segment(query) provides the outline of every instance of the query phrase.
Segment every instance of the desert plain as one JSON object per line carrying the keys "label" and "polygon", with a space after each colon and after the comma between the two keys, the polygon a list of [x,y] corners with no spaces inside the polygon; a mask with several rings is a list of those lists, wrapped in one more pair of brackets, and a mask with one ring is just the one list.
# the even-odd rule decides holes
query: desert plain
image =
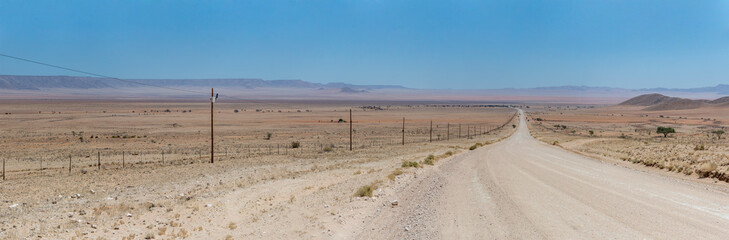
{"label": "desert plain", "polygon": [[[153,103],[141,101],[106,102],[64,100],[24,102],[10,101],[0,103],[3,132],[0,143],[7,177],[0,184],[0,238],[97,239],[245,239],[350,238],[357,235],[377,211],[392,205],[394,192],[439,161],[467,151],[476,143],[485,144],[505,138],[515,129],[516,110],[502,105],[401,103],[346,103],[267,101],[234,103],[218,102],[214,107],[215,162],[210,164],[210,104],[186,102]],[[352,112],[352,148],[350,152],[350,108]]]}
{"label": "desert plain", "polygon": [[[722,106],[704,106],[684,109],[654,110],[632,105],[509,104],[414,102],[248,101],[215,103],[214,111],[214,163],[211,157],[211,103],[126,101],[57,100],[24,102],[10,101],[1,102],[3,135],[0,143],[7,177],[0,184],[0,237],[11,239],[35,238],[50,239],[430,239],[459,238],[490,239],[639,238],[683,238],[693,236],[709,239],[724,235],[729,226],[728,141],[723,134],[729,115]],[[665,135],[656,132],[659,127],[674,129]]]}

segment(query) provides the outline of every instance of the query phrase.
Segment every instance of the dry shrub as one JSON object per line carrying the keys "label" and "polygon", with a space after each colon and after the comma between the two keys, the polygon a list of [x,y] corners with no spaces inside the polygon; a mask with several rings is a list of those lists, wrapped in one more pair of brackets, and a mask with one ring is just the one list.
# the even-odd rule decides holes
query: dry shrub
{"label": "dry shrub", "polygon": [[374,190],[375,190],[379,187],[378,184],[379,183],[371,183],[373,184],[366,185],[359,188],[355,194],[355,196],[364,197],[372,197],[373,195]]}
{"label": "dry shrub", "polygon": [[707,177],[712,174],[713,171],[717,169],[718,166],[714,163],[710,162],[706,162],[702,164],[701,164],[698,169],[695,170],[697,174],[701,177]]}
{"label": "dry shrub", "polygon": [[402,167],[406,168],[409,167],[419,167],[419,166],[418,162],[408,161],[404,161],[401,166]]}
{"label": "dry shrub", "polygon": [[398,168],[388,175],[388,179],[392,180],[393,182],[396,178],[396,177],[404,173]]}
{"label": "dry shrub", "polygon": [[429,155],[424,159],[423,163],[429,165],[434,165],[435,156],[432,154]]}

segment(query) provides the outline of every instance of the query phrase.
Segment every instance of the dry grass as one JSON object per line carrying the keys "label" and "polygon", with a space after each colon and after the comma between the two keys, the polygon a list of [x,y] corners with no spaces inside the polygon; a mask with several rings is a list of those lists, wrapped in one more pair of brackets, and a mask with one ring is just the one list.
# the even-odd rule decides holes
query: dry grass
{"label": "dry grass", "polygon": [[[621,108],[595,109],[553,108],[532,109],[528,116],[532,119],[529,123],[533,135],[542,141],[593,156],[611,158],[677,173],[688,175],[696,173],[698,177],[712,177],[729,182],[729,172],[724,171],[729,165],[729,142],[712,133],[725,126],[719,125],[729,120],[729,114],[720,111],[691,110],[663,112],[648,112]],[[668,127],[677,131],[666,137],[656,132],[659,127]],[[534,120],[538,115],[543,121]]]}
{"label": "dry grass", "polygon": [[361,187],[356,191],[355,196],[362,197],[371,197],[373,196],[373,192],[379,187],[379,183],[378,182],[374,182],[376,183],[369,184]]}
{"label": "dry grass", "polygon": [[[0,157],[8,159],[9,180],[0,185],[0,201],[4,210],[12,203],[24,203],[22,212],[9,210],[4,213],[0,228],[11,229],[14,224],[20,229],[18,238],[34,238],[38,235],[22,235],[32,231],[39,219],[48,219],[46,238],[68,239],[84,232],[83,238],[108,237],[110,233],[135,239],[146,237],[147,232],[164,239],[202,238],[202,226],[211,230],[230,227],[229,219],[222,217],[223,203],[251,213],[244,228],[235,229],[236,233],[250,233],[248,229],[262,228],[270,232],[277,227],[287,233],[288,229],[274,223],[273,214],[283,222],[298,222],[280,211],[287,209],[298,211],[314,201],[343,205],[344,199],[352,194],[352,186],[363,186],[358,193],[369,197],[380,186],[376,179],[395,178],[404,172],[397,168],[399,156],[416,156],[458,148],[466,148],[471,140],[455,138],[453,134],[449,142],[437,141],[427,144],[430,120],[434,119],[434,135],[446,133],[445,122],[450,121],[452,134],[454,118],[468,124],[501,125],[512,116],[513,109],[487,108],[447,108],[416,106],[392,106],[389,110],[375,111],[354,110],[355,151],[348,151],[348,124],[339,124],[328,120],[342,118],[351,106],[306,104],[296,106],[289,104],[216,103],[216,162],[209,165],[209,103],[128,103],[84,103],[0,104],[4,108],[15,113],[0,120],[0,126],[4,132],[0,147],[5,150]],[[399,145],[402,116],[407,116],[406,146]],[[86,210],[82,225],[67,218],[66,213],[73,213],[73,218],[80,218],[78,210]],[[477,136],[479,142],[494,139],[505,134]],[[96,152],[101,150],[102,170],[96,170]],[[73,173],[67,173],[68,154],[73,156]],[[38,156],[43,156],[43,174],[34,170],[39,167]],[[153,224],[157,219],[175,219],[165,225]],[[286,109],[305,107],[312,111],[290,112]],[[291,141],[300,141],[300,148],[290,148]],[[219,239],[225,237],[223,233],[204,237]],[[122,151],[124,152],[126,168],[121,168]],[[88,231],[92,223],[102,230]],[[64,114],[53,114],[51,109],[61,109]],[[161,164],[161,151],[165,155],[165,165]],[[312,223],[322,225],[322,220],[312,219]],[[255,111],[255,109],[284,110],[278,111]],[[69,198],[78,192],[82,198]],[[312,214],[321,214],[320,210],[312,210]],[[303,222],[295,227],[305,228]],[[236,115],[232,109],[241,109]]]}
{"label": "dry grass", "polygon": [[396,178],[398,176],[404,173],[403,172],[403,171],[399,168],[395,170],[388,175],[388,179],[392,181],[394,181]]}

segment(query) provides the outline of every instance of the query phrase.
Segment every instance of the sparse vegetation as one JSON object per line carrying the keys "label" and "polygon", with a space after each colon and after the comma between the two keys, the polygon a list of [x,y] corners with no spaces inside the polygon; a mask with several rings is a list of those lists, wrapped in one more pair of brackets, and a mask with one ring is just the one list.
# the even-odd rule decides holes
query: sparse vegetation
{"label": "sparse vegetation", "polygon": [[725,132],[722,130],[716,130],[711,132],[716,135],[718,139],[721,139],[721,134],[722,136]]}
{"label": "sparse vegetation", "polygon": [[299,141],[295,141],[291,142],[291,148],[299,148],[301,145]]}
{"label": "sparse vegetation", "polygon": [[405,168],[410,167],[417,167],[415,168],[419,167],[419,166],[418,162],[410,161],[404,161],[401,165],[401,167]]}
{"label": "sparse vegetation", "polygon": [[331,146],[327,146],[323,147],[322,151],[323,150],[325,152],[329,152],[333,151],[333,147],[330,145]]}
{"label": "sparse vegetation", "polygon": [[429,155],[424,159],[423,163],[429,165],[434,165],[435,156],[432,154]]}
{"label": "sparse vegetation", "polygon": [[713,171],[717,169],[718,168],[717,164],[716,164],[712,162],[705,162],[700,165],[698,169],[696,169],[696,173],[701,177],[707,177],[711,175]]}
{"label": "sparse vegetation", "polygon": [[398,168],[388,175],[388,179],[392,181],[393,181],[397,178],[396,177],[404,173],[402,171],[400,168]]}
{"label": "sparse vegetation", "polygon": [[380,184],[376,183],[371,183],[373,184],[366,185],[361,187],[356,191],[355,196],[362,197],[371,197],[373,196],[373,192],[379,187],[378,185]]}
{"label": "sparse vegetation", "polygon": [[668,134],[674,133],[676,132],[674,128],[666,127],[662,127],[658,126],[657,129],[656,133],[663,134],[664,136],[664,138],[668,136]]}
{"label": "sparse vegetation", "polygon": [[469,146],[469,150],[474,150],[484,145],[481,143],[476,143],[470,147]]}

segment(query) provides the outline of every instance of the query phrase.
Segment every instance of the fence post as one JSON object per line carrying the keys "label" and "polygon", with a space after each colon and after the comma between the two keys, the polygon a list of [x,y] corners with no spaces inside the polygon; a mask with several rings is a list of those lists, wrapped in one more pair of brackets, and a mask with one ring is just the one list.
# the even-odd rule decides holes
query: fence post
{"label": "fence post", "polygon": [[122,155],[122,168],[125,168],[125,153],[123,150]]}
{"label": "fence post", "polygon": [[40,170],[42,174],[43,169],[42,165],[43,159],[42,155],[40,158]]}
{"label": "fence post", "polygon": [[162,163],[164,166],[164,151],[162,151]]}
{"label": "fence post", "polygon": [[450,138],[449,125],[449,123],[447,123],[447,124],[447,140],[451,139]]}
{"label": "fence post", "polygon": [[5,164],[6,160],[7,159],[3,158],[3,166],[2,170],[3,180],[4,182],[6,178],[5,171]]}
{"label": "fence post", "polygon": [[353,126],[352,117],[352,110],[350,107],[350,129],[349,134],[350,132],[349,150],[352,151],[353,134],[353,129],[352,124]]}
{"label": "fence post", "polygon": [[72,157],[69,153],[69,173],[71,173],[72,165]]}
{"label": "fence post", "polygon": [[461,123],[459,123],[458,128],[458,137],[460,140],[461,136]]}
{"label": "fence post", "polygon": [[433,131],[432,126],[432,119],[430,122],[430,137],[429,142],[432,142],[432,135]]}

